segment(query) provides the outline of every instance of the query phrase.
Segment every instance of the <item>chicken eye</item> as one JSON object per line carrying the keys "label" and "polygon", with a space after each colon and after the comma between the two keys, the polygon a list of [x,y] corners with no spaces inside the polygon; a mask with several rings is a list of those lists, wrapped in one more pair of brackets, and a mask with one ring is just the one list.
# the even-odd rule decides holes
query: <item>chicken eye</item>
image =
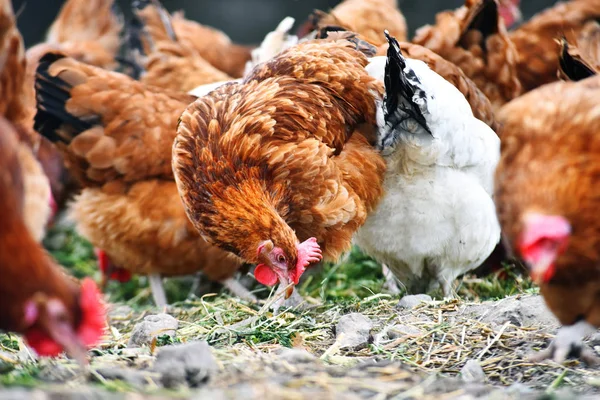
{"label": "chicken eye", "polygon": [[280,254],[277,258],[277,261],[280,263],[284,263],[286,262],[286,258],[285,256]]}

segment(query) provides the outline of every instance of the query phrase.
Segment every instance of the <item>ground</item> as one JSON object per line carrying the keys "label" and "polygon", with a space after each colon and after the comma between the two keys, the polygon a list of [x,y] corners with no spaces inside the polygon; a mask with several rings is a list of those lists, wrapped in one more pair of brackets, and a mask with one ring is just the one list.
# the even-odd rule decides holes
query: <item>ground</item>
{"label": "ground", "polygon": [[[561,366],[552,362],[534,364],[526,360],[528,355],[547,346],[559,326],[529,281],[511,270],[485,278],[465,277],[458,291],[461,300],[433,300],[421,302],[386,292],[380,266],[355,250],[338,265],[322,265],[309,273],[298,289],[304,301],[276,315],[272,314],[264,300],[257,304],[241,301],[216,288],[187,279],[168,280],[167,289],[172,305],[167,311],[172,319],[153,308],[144,277],[125,284],[110,284],[107,297],[110,302],[110,329],[101,345],[90,351],[91,365],[85,372],[68,359],[35,360],[17,335],[1,335],[0,350],[0,398],[101,398],[150,398],[365,399],[469,399],[476,398],[507,399],[591,397],[600,396],[600,371],[573,361]],[[52,254],[76,275],[98,277],[91,247],[68,227],[58,226],[44,243]],[[267,300],[269,292],[259,287],[256,294]]]}

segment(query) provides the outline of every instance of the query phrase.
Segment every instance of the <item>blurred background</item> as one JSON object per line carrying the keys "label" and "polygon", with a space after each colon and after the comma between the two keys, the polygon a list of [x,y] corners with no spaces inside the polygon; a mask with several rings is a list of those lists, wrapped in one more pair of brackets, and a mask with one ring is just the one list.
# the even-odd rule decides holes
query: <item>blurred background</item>
{"label": "blurred background", "polygon": [[[162,4],[170,11],[183,10],[188,18],[223,30],[236,42],[246,44],[259,44],[264,35],[274,29],[285,16],[295,17],[297,26],[315,9],[328,10],[340,2],[335,0],[162,0]],[[14,9],[18,14],[18,26],[28,47],[41,41],[64,1],[60,0],[13,0]],[[434,21],[435,13],[444,9],[455,8],[463,4],[465,0],[398,0],[407,21],[411,36],[418,27]],[[556,2],[551,0],[523,0],[521,6],[525,19]],[[123,11],[128,15],[130,0],[117,0]]]}

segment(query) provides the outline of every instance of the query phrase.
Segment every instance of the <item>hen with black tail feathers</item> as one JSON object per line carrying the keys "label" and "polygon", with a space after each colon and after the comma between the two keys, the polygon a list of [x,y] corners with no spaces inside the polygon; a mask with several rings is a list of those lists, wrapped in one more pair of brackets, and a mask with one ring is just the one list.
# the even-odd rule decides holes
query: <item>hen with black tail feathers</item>
{"label": "hen with black tail feathers", "polygon": [[377,111],[378,138],[376,142],[388,166],[384,179],[384,196],[355,236],[355,243],[367,253],[388,266],[393,273],[407,288],[409,292],[424,292],[440,283],[445,296],[451,296],[454,279],[481,264],[489,255],[499,241],[500,231],[491,194],[493,189],[493,173],[499,158],[499,140],[495,132],[484,123],[474,117],[468,102],[458,89],[429,68],[423,61],[402,57],[397,40],[386,34],[389,42],[388,56],[371,58],[367,69],[371,75],[385,82],[385,96]]}

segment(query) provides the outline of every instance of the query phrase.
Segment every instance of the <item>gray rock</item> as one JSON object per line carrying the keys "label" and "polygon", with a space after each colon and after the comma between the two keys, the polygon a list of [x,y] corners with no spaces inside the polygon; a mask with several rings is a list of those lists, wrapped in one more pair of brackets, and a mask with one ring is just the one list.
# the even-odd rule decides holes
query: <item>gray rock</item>
{"label": "gray rock", "polygon": [[387,328],[387,336],[391,339],[396,339],[403,336],[419,336],[423,334],[423,331],[413,326],[407,325],[395,325]]}
{"label": "gray rock", "polygon": [[147,372],[140,371],[132,369],[117,367],[101,367],[96,369],[96,372],[106,380],[120,380],[127,383],[140,388],[144,386],[148,383],[148,378],[151,378],[151,374]]}
{"label": "gray rock", "polygon": [[309,363],[315,361],[316,357],[307,351],[302,349],[292,348],[286,348],[284,347],[278,350],[274,353],[281,359],[290,363],[293,364]]}
{"label": "gray rock", "polygon": [[190,387],[196,387],[206,382],[219,369],[207,342],[203,341],[198,341],[189,343],[164,347],[159,350],[153,370],[161,374],[161,381],[166,388],[174,388],[187,383]]}
{"label": "gray rock", "polygon": [[461,377],[464,382],[471,383],[481,383],[485,382],[486,376],[484,371],[479,362],[471,359],[467,361],[460,371]]}
{"label": "gray rock", "polygon": [[411,309],[417,306],[423,302],[429,302],[433,300],[431,296],[424,294],[419,294],[415,295],[407,295],[401,298],[396,308],[402,308]]}
{"label": "gray rock", "polygon": [[532,295],[530,296],[518,296],[506,298],[497,302],[486,302],[481,304],[468,307],[466,312],[478,316],[483,316],[482,321],[493,325],[500,326],[507,322],[517,326],[537,326],[545,328],[549,331],[555,331],[558,327],[558,323],[555,316],[549,311],[542,297],[538,295]]}
{"label": "gray rock", "polygon": [[347,347],[355,347],[366,344],[371,340],[370,331],[372,329],[373,325],[370,319],[359,313],[351,313],[341,317],[336,327],[336,338],[340,338],[343,333],[343,337],[340,344],[342,348]]}
{"label": "gray rock", "polygon": [[130,339],[127,346],[130,347],[140,347],[143,345],[147,345],[151,343],[153,338],[165,335],[168,335],[174,338],[176,334],[176,330],[178,329],[178,321],[173,317],[167,314],[158,314],[156,315],[150,315],[145,317],[144,320],[137,324],[134,328]]}

